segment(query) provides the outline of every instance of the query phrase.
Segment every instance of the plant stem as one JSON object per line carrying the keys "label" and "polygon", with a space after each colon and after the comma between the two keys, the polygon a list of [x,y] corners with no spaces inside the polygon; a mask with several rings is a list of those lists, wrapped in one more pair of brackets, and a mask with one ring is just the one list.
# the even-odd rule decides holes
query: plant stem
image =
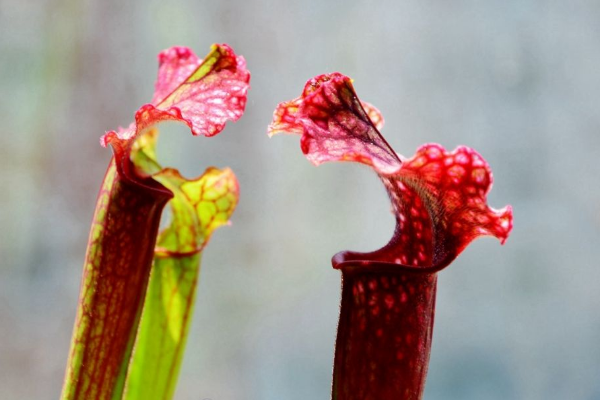
{"label": "plant stem", "polygon": [[422,398],[429,359],[433,326],[437,273],[422,272],[399,265],[389,265],[363,261],[355,264],[345,262],[342,268],[342,299],[335,353],[332,393],[333,400],[417,400]]}
{"label": "plant stem", "polygon": [[[73,336],[61,400],[83,400],[120,398],[134,337],[137,329],[151,267],[161,214],[164,207],[172,196],[170,192],[151,179],[140,180],[132,177],[129,159],[115,154],[109,165],[99,194],[89,239]],[[114,160],[125,160],[121,166]],[[118,154],[121,149],[115,149]]]}

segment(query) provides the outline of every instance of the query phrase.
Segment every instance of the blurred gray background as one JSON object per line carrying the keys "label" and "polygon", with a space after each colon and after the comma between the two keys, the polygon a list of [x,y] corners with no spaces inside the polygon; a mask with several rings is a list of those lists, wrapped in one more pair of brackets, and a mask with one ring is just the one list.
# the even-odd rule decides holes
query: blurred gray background
{"label": "blurred gray background", "polygon": [[160,160],[192,177],[211,165],[233,167],[241,183],[241,202],[232,219],[234,225],[217,230],[205,253],[196,310],[176,398],[182,400],[297,400],[328,399],[338,309],[340,277],[330,266],[330,257],[339,250],[374,250],[388,241],[394,226],[383,187],[369,168],[352,164],[330,164],[315,168],[303,158],[296,137],[266,138],[266,128],[277,103],[299,95],[307,78],[336,70],[353,77],[359,97],[378,106],[386,118],[385,137],[397,151],[409,157],[422,142],[438,142],[451,149],[462,143],[477,149],[492,166],[496,183],[488,199],[493,207],[514,206],[515,229],[504,248],[491,238],[478,239],[440,276],[434,339],[425,400],[441,399],[600,399],[600,166],[600,1],[535,1],[272,1],[38,1],[0,0],[0,399],[55,399],[59,396],[75,312],[88,231],[100,184],[111,153],[97,144],[104,131],[129,123],[138,107],[152,99],[158,52],[174,44],[192,47],[201,58],[213,42],[226,42],[246,58],[253,77],[245,116],[214,139],[193,138],[182,125],[165,124],[159,145]]}

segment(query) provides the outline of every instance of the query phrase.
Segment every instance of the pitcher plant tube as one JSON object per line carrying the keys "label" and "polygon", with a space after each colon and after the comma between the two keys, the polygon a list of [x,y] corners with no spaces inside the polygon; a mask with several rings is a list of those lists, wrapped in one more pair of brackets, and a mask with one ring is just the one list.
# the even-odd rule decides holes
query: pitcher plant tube
{"label": "pitcher plant tube", "polygon": [[437,144],[424,144],[413,157],[405,158],[394,151],[380,133],[384,120],[376,108],[358,99],[350,78],[338,73],[317,76],[308,81],[300,97],[277,105],[269,131],[270,135],[281,133],[301,135],[301,150],[314,165],[330,161],[351,161],[369,165],[378,175],[388,192],[396,222],[395,232],[389,243],[377,251],[366,253],[343,251],[332,258],[333,267],[341,271],[342,279],[341,305],[334,360],[332,398],[339,400],[405,400],[422,398],[430,353],[438,272],[449,265],[472,240],[481,235],[492,235],[504,243],[512,228],[512,211],[510,205],[498,211],[487,206],[486,197],[492,185],[492,173],[486,161],[473,149],[461,146],[450,152]]}
{"label": "pitcher plant tube", "polygon": [[[189,48],[173,47],[159,53],[159,70],[152,102],[141,107],[135,114],[135,121],[128,127],[106,133],[101,139],[101,145],[113,147],[113,154],[98,196],[85,259],[79,302],[61,399],[110,399],[136,399],[169,399],[173,393],[190,319],[202,250],[214,229],[227,222],[237,203],[238,185],[234,173],[228,169],[208,168],[202,176],[189,180],[182,177],[177,170],[160,166],[156,159],[155,146],[158,135],[157,124],[164,121],[179,121],[185,123],[194,135],[213,136],[220,132],[228,121],[237,121],[244,112],[250,76],[243,57],[236,55],[228,45],[213,45],[208,55],[201,61]],[[159,235],[159,225],[163,209],[168,203],[171,210],[171,223]]]}

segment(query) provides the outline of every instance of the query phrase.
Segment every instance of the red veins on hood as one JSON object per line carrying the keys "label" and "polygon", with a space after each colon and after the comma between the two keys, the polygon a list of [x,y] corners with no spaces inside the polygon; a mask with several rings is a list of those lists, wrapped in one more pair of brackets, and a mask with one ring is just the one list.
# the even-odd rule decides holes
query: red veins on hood
{"label": "red veins on hood", "polygon": [[269,134],[288,133],[301,135],[301,147],[307,158],[316,165],[330,161],[353,161],[369,165],[378,173],[388,192],[396,218],[397,226],[392,240],[380,250],[370,253],[343,252],[333,259],[336,265],[352,260],[367,260],[425,268],[440,269],[448,265],[472,240],[481,235],[493,235],[504,243],[512,227],[512,210],[510,205],[498,211],[488,207],[486,198],[493,181],[490,166],[475,150],[462,146],[449,153],[439,144],[427,144],[420,147],[414,156],[408,159],[396,153],[379,132],[383,124],[383,118],[375,107],[358,99],[350,78],[338,73],[319,76],[308,81],[301,96],[293,100],[279,104],[274,113],[273,121],[269,127]]}

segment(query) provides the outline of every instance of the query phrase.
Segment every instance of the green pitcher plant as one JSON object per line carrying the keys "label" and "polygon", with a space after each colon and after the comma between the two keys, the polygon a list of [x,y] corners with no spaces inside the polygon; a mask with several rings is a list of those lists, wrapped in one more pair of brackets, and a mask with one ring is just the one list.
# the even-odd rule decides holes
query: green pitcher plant
{"label": "green pitcher plant", "polygon": [[[157,160],[155,148],[159,132],[157,125],[164,121],[178,121],[187,124],[193,135],[211,137],[222,131],[227,121],[237,121],[244,112],[250,77],[244,58],[235,54],[228,45],[212,45],[208,55],[202,60],[186,47],[172,47],[158,54],[159,67],[153,100],[136,111],[134,122],[129,127],[107,132],[101,139],[101,145],[112,147],[113,155],[101,186],[90,232],[74,329],[61,399],[66,400],[124,399],[133,400],[171,399],[173,395],[190,322],[200,267],[201,254],[214,229],[227,223],[238,202],[238,181],[231,170],[210,167],[198,178],[186,179],[175,169],[162,167]],[[161,214],[167,204],[171,211],[170,224],[159,233]]]}

